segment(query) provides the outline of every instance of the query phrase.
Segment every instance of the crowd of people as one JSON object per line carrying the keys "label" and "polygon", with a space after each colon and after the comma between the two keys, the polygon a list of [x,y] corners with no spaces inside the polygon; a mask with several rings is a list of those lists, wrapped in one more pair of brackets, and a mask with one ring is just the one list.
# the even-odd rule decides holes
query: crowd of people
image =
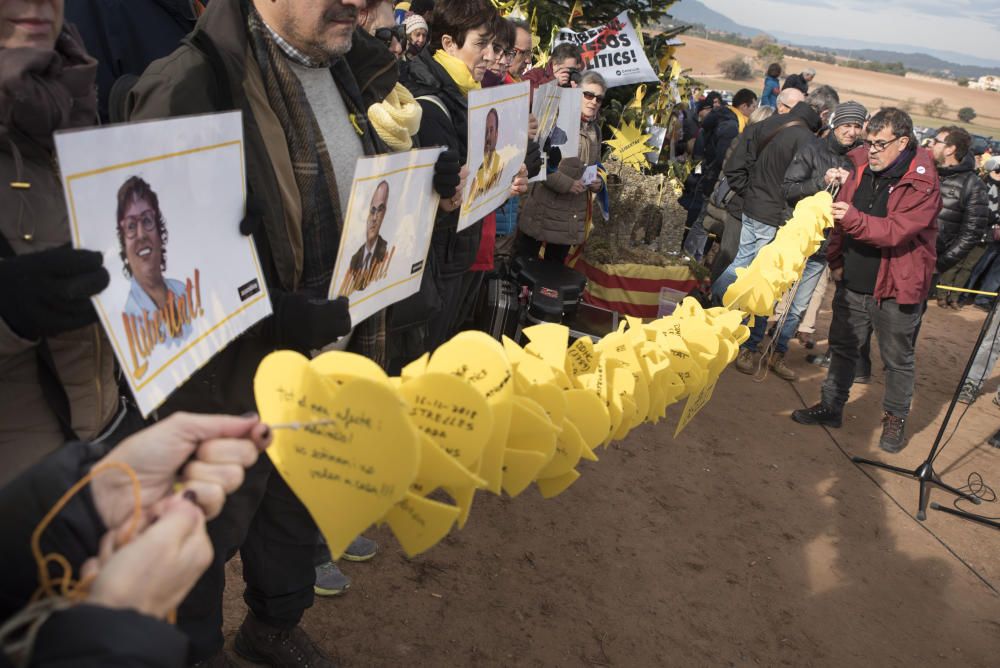
{"label": "crowd of people", "polygon": [[[0,166],[10,183],[0,237],[0,458],[0,551],[8,568],[0,584],[0,665],[232,665],[222,635],[225,563],[241,553],[247,610],[233,644],[238,656],[274,666],[328,666],[333,662],[298,624],[316,595],[341,595],[351,584],[327,551],[312,519],[265,455],[271,428],[256,417],[252,378],[261,360],[273,350],[352,350],[393,373],[468,326],[487,273],[513,253],[562,264],[571,246],[581,244],[601,182],[583,178],[602,158],[601,111],[608,85],[573,44],[557,45],[543,67],[530,68],[535,35],[525,21],[502,18],[490,0],[391,2],[387,0],[129,0],[78,0],[63,7],[63,0],[0,0]],[[837,427],[852,384],[863,381],[870,336],[875,333],[887,374],[881,447],[893,453],[902,448],[914,377],[914,346],[929,291],[989,239],[970,280],[984,286],[1000,283],[998,199],[1000,164],[988,165],[988,188],[969,168],[969,135],[957,127],[942,128],[928,150],[918,147],[908,114],[892,107],[873,114],[824,85],[810,90],[815,71],[793,74],[779,87],[780,67],[771,67],[761,96],[744,88],[727,105],[718,94],[699,99],[685,116],[680,149],[701,160],[701,172],[689,204],[688,253],[701,259],[715,231],[719,241],[712,269],[716,300],[782,226],[795,202],[823,190],[838,191],[831,236],[809,261],[782,320],[769,366],[784,379],[796,377],[782,358],[793,335],[808,343],[828,276],[836,286],[827,378],[819,404],[792,414],[798,422]],[[248,199],[239,231],[255,241],[274,314],[233,341],[177,389],[153,415],[143,419],[130,396],[90,300],[110,282],[100,252],[69,248],[70,233],[52,137],[56,132],[111,122],[136,122],[241,109]],[[327,299],[355,165],[359,157],[420,147],[446,146],[435,164],[433,187],[440,199],[420,291],[361,322],[351,322],[348,298]],[[467,174],[468,96],[472,90],[522,81],[582,89],[581,119],[576,157],[536,142],[537,122],[530,120],[527,154],[503,204],[463,231],[457,228]],[[135,236],[166,233],[134,208],[152,196],[137,183],[120,197],[118,219],[122,254]],[[736,364],[743,373],[759,367],[767,324],[759,319]],[[359,535],[343,558],[362,561],[375,557],[379,546]],[[357,260],[363,266],[378,252],[377,229]],[[987,372],[1000,354],[995,335],[981,365]]]}
{"label": "crowd of people", "polygon": [[[835,286],[828,352],[808,355],[810,362],[829,368],[819,403],[791,414],[798,423],[839,427],[852,385],[871,383],[870,341],[874,333],[886,374],[880,447],[893,454],[906,446],[905,425],[913,395],[916,343],[929,298],[942,307],[959,308],[973,299],[950,288],[980,291],[973,303],[987,311],[1000,284],[1000,265],[995,266],[1000,246],[1000,160],[989,158],[977,166],[970,134],[959,126],[945,126],[919,144],[909,114],[897,108],[884,108],[873,114],[856,101],[842,102],[830,86],[810,87],[817,73],[812,69],[789,75],[781,85],[782,67],[776,63],[767,68],[762,95],[739,89],[728,106],[716,92],[695,101],[686,116],[684,137],[677,149],[700,163],[700,174],[687,183],[688,228],[682,249],[697,261],[711,252],[712,299],[721,303],[739,268],[749,266],[761,248],[770,243],[799,200],[825,190],[834,195],[834,228],[806,264],[796,286],[777,307],[775,324],[757,318],[734,366],[743,373],[755,374],[765,366],[779,378],[794,382],[798,375],[785,361],[790,339],[797,338],[808,349],[815,347],[815,320],[831,279]],[[1000,354],[993,321],[960,399],[972,404]],[[1000,447],[1000,432],[993,438]]]}
{"label": "crowd of people", "polygon": [[[326,666],[333,662],[298,625],[316,595],[341,595],[351,582],[331,560],[312,518],[262,452],[271,430],[256,417],[252,380],[259,362],[272,350],[349,349],[394,372],[463,329],[496,257],[516,251],[562,261],[570,244],[580,243],[595,189],[580,177],[600,159],[602,137],[598,117],[608,86],[598,73],[584,73],[580,47],[561,45],[543,67],[531,68],[534,35],[526,21],[503,19],[490,0],[453,2],[348,0],[308,3],[291,0],[78,0],[1,0],[0,162],[10,184],[0,238],[0,275],[6,286],[0,297],[0,437],[4,564],[0,664],[232,665],[222,635],[225,563],[241,553],[247,609],[233,648],[244,659],[277,666]],[[130,396],[90,300],[109,284],[101,253],[69,247],[70,233],[54,148],[55,132],[112,122],[146,121],[241,109],[247,182],[246,212],[238,230],[255,241],[274,314],[226,346],[144,420]],[[445,146],[435,165],[433,187],[440,199],[420,291],[361,322],[351,322],[348,298],[327,299],[356,161],[363,156],[422,147]],[[475,89],[522,81],[583,89],[581,120],[578,156],[549,151],[546,175],[528,188],[543,163],[531,118],[527,154],[501,206],[461,232],[456,228],[467,178],[468,95]],[[131,190],[119,196],[119,239],[125,254],[135,239],[166,235],[155,219],[136,211],[156,195]],[[359,535],[343,558],[360,561],[376,556],[378,545]],[[37,526],[40,532],[41,564],[30,547]]]}

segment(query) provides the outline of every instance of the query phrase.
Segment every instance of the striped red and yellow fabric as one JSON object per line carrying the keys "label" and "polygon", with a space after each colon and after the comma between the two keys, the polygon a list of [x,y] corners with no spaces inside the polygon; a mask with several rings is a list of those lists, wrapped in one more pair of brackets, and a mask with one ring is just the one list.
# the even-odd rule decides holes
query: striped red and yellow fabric
{"label": "striped red and yellow fabric", "polygon": [[620,264],[608,265],[591,263],[579,256],[573,268],[585,275],[588,281],[583,297],[584,301],[622,314],[645,318],[655,318],[657,314],[660,288],[666,287],[686,293],[698,287],[698,280],[687,266],[673,266],[665,267],[635,264]]}

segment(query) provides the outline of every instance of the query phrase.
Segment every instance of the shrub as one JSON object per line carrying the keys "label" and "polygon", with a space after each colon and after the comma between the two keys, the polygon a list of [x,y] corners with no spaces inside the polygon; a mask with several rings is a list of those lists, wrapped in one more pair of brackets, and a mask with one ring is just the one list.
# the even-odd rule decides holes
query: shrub
{"label": "shrub", "polygon": [[926,116],[942,118],[948,113],[949,109],[942,98],[938,97],[922,105]]}
{"label": "shrub", "polygon": [[738,56],[734,57],[721,62],[718,65],[726,78],[734,80],[750,80],[753,76],[753,72],[751,66],[742,58]]}
{"label": "shrub", "polygon": [[977,115],[973,108],[969,107],[962,107],[957,113],[958,118],[963,122],[967,123],[971,123],[975,119]]}

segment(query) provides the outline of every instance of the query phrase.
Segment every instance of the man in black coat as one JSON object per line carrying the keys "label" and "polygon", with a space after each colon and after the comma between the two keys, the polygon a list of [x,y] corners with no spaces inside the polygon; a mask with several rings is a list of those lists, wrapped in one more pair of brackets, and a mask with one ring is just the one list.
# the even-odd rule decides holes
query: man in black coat
{"label": "man in black coat", "polygon": [[[942,284],[963,287],[968,276],[968,268],[974,265],[982,253],[981,241],[989,220],[987,188],[976,172],[975,158],[971,150],[971,135],[965,130],[955,125],[939,128],[935,137],[930,140],[930,148],[938,168],[942,200],[942,207],[937,219],[938,226],[936,275]],[[937,299],[940,306],[952,305],[958,309],[958,299],[949,293],[939,292]]]}
{"label": "man in black coat", "polygon": [[[720,303],[727,289],[736,278],[736,268],[749,266],[761,248],[769,243],[787,218],[787,205],[782,190],[785,173],[796,153],[820,131],[839,102],[839,95],[827,85],[817,89],[788,113],[777,115],[752,126],[745,141],[740,141],[724,170],[729,186],[744,200],[740,245],[732,264],[721,274],[713,286],[713,295]],[[754,349],[744,343],[739,360],[745,366],[753,364]],[[757,342],[761,341],[767,320],[758,318],[755,323]]]}
{"label": "man in black coat", "polygon": [[790,88],[794,88],[799,90],[804,94],[808,94],[809,90],[809,83],[814,79],[816,72],[814,68],[807,68],[798,74],[792,74],[787,77],[783,86],[782,90]]}

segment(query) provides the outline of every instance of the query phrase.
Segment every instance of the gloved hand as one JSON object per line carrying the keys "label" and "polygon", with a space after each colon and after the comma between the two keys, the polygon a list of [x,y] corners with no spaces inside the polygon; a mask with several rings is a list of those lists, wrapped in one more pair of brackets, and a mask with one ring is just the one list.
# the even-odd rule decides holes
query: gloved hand
{"label": "gloved hand", "polygon": [[251,236],[259,230],[263,222],[262,212],[256,199],[250,194],[246,201],[244,218],[240,223],[240,231],[243,236]]}
{"label": "gloved hand", "polygon": [[275,311],[276,337],[279,346],[304,351],[320,349],[350,332],[352,327],[349,309],[349,300],[345,295],[334,300],[312,297],[299,293],[275,293]]}
{"label": "gloved hand", "polygon": [[433,187],[436,193],[444,200],[452,198],[455,194],[460,181],[460,159],[457,151],[449,149],[440,154],[435,164],[433,180]]}
{"label": "gloved hand", "polygon": [[561,149],[557,147],[553,147],[548,150],[548,167],[551,169],[557,169],[561,161],[562,157],[561,153]]}
{"label": "gloved hand", "polygon": [[97,316],[89,297],[102,292],[109,282],[109,274],[103,266],[103,255],[99,252],[72,248],[67,245],[43,251],[0,259],[0,318],[21,338],[33,340],[81,328],[96,322]]}
{"label": "gloved hand", "polygon": [[527,150],[524,162],[527,168],[527,175],[529,179],[534,177],[538,174],[542,167],[541,151],[538,143],[533,140],[529,140],[527,146]]}

